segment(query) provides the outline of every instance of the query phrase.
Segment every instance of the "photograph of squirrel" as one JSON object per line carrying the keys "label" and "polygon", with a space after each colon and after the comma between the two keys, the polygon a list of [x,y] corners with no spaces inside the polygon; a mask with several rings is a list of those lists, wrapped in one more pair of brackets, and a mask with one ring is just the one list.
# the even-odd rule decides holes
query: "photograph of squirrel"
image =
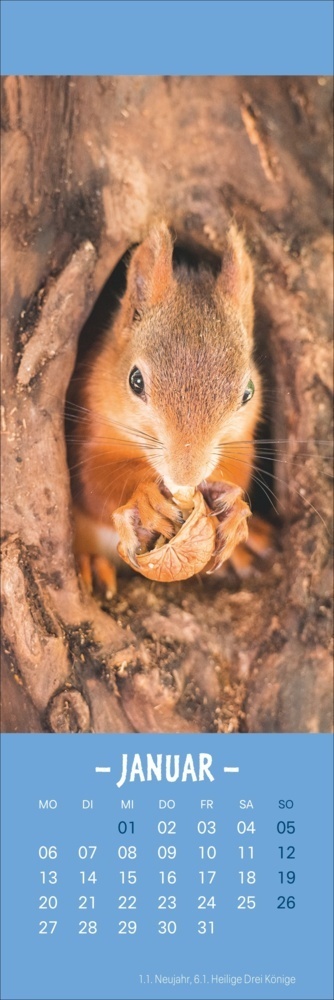
{"label": "photograph of squirrel", "polygon": [[271,527],[253,515],[244,497],[252,478],[255,431],[261,415],[261,378],[253,358],[253,267],[241,233],[232,223],[226,235],[220,273],[216,277],[205,264],[193,269],[182,263],[173,264],[173,238],[165,221],[152,226],[145,240],[134,250],[128,268],[126,290],[111,325],[78,367],[69,392],[69,418],[68,448],[74,503],[75,538],[74,547],[84,584],[90,589],[96,582],[110,598],[116,591],[117,544],[120,537],[133,565],[139,548],[161,534],[168,540],[182,524],[182,513],[172,497],[190,487],[200,490],[218,520],[214,557],[206,571],[215,572],[228,557],[239,574],[247,573],[254,556],[267,555],[271,541]]}

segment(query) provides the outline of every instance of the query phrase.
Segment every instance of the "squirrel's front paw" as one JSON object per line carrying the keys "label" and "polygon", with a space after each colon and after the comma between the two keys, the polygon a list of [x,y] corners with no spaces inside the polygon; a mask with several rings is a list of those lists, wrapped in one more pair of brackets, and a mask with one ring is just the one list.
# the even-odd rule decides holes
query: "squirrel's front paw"
{"label": "squirrel's front paw", "polygon": [[202,492],[207,503],[218,521],[216,532],[215,550],[205,573],[211,574],[218,570],[223,563],[230,558],[236,546],[246,541],[248,536],[248,525],[247,520],[251,513],[249,506],[242,498],[242,490],[238,487],[228,483],[208,483]]}
{"label": "squirrel's front paw", "polygon": [[155,483],[148,483],[139,485],[130,500],[113,514],[113,521],[120,538],[123,547],[127,553],[130,562],[137,570],[136,555],[147,551],[160,535],[169,540],[177,532],[182,523],[182,514],[173,501],[164,497]]}

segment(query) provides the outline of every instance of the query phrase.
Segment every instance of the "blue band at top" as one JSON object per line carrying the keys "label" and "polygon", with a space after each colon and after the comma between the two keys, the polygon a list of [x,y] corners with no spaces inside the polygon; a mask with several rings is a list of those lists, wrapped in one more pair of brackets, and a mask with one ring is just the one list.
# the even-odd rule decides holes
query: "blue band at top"
{"label": "blue band at top", "polygon": [[2,35],[1,52],[3,74],[64,74],[111,75],[117,74],[280,75],[325,75],[333,73],[333,0],[202,0],[81,0],[1,0]]}

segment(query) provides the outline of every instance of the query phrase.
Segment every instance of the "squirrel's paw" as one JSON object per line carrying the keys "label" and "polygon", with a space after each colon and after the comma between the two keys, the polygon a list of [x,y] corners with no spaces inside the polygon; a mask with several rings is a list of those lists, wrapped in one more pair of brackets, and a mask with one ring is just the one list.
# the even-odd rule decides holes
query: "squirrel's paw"
{"label": "squirrel's paw", "polygon": [[82,553],[77,556],[77,561],[80,574],[85,587],[89,593],[93,593],[94,590],[98,590],[107,600],[111,600],[115,595],[117,591],[117,580],[115,567],[105,556]]}
{"label": "squirrel's paw", "polygon": [[235,548],[248,539],[248,525],[247,520],[251,513],[249,506],[242,498],[242,491],[239,487],[228,484],[209,484],[207,490],[203,491],[206,500],[216,517],[218,522],[216,533],[215,551],[207,569],[206,573],[211,574],[217,571],[225,561],[230,558]]}
{"label": "squirrel's paw", "polygon": [[164,497],[155,483],[149,483],[138,486],[130,500],[113,514],[113,521],[120,538],[123,547],[126,551],[130,562],[137,570],[136,555],[145,552],[159,536],[169,539],[173,537],[182,524],[182,514],[173,501]]}
{"label": "squirrel's paw", "polygon": [[244,578],[257,573],[258,569],[262,568],[263,564],[270,564],[272,558],[276,551],[275,536],[275,529],[267,522],[257,515],[253,515],[249,523],[248,539],[237,546],[230,557],[230,561],[235,571],[239,577]]}

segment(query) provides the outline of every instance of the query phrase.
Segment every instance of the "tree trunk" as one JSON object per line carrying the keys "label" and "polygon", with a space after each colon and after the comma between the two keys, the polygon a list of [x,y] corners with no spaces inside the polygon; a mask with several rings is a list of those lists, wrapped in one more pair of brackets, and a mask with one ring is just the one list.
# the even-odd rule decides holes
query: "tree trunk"
{"label": "tree trunk", "polygon": [[[331,494],[326,468],[330,418],[331,244],[330,81],[322,78],[4,78],[3,83],[3,387],[2,410],[3,432],[3,727],[6,731],[105,732],[328,731],[331,726],[331,662],[328,651],[330,570],[328,528]],[[229,573],[223,580],[195,578],[183,584],[153,585],[137,575],[121,580],[117,598],[107,607],[85,593],[78,579],[71,547],[71,502],[64,436],[64,400],[75,362],[79,334],[108,277],[128,247],[142,239],[153,219],[164,216],[184,243],[219,254],[231,214],[244,231],[255,264],[258,351],[266,377],[266,405],[276,449],[275,478],[264,480],[279,504],[278,550],[272,565],[241,584]]]}

